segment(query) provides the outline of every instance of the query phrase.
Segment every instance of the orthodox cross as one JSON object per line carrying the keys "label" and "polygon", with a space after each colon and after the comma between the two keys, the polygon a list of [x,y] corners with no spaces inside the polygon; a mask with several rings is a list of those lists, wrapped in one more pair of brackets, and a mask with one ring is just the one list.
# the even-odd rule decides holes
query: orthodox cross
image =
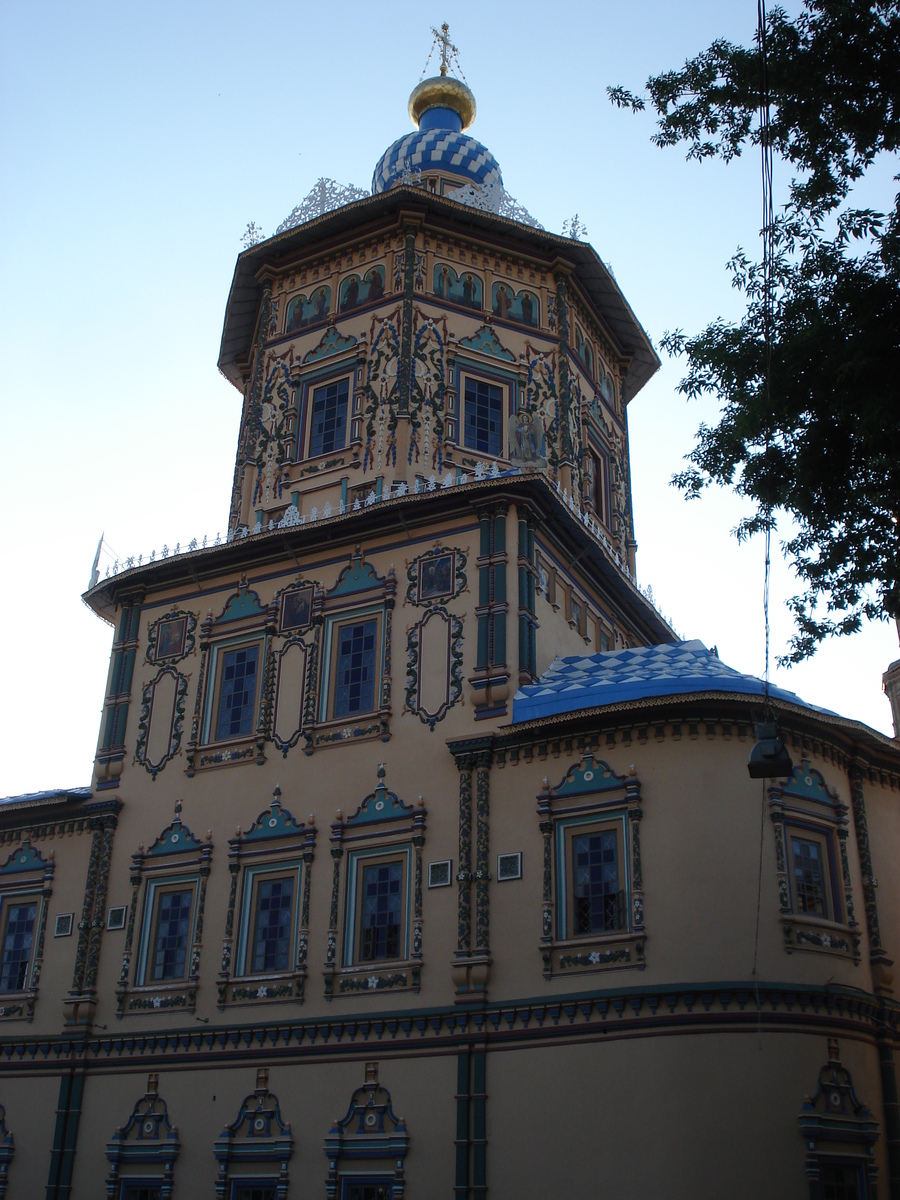
{"label": "orthodox cross", "polygon": [[440,76],[446,76],[451,57],[458,54],[458,48],[449,40],[449,26],[446,22],[442,24],[440,32],[432,26],[432,31],[435,38],[435,43],[440,43],[441,47],[441,55]]}

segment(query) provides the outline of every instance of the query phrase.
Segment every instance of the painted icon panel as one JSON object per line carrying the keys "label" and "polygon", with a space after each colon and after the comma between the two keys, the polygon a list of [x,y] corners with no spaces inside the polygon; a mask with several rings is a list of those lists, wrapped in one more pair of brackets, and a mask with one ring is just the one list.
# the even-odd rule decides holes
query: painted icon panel
{"label": "painted icon panel", "polygon": [[452,595],[454,590],[453,554],[450,553],[436,557],[425,558],[419,562],[419,602]]}
{"label": "painted icon panel", "polygon": [[315,289],[309,296],[301,295],[291,300],[286,311],[285,332],[292,332],[325,319],[330,312],[331,296],[331,286],[324,285]]}
{"label": "painted icon panel", "polygon": [[365,304],[379,300],[385,293],[385,271],[383,266],[376,266],[369,269],[362,278],[357,274],[350,275],[341,282],[340,289],[339,311],[343,313],[351,311]]}
{"label": "painted icon panel", "polygon": [[480,311],[483,306],[483,284],[481,278],[472,271],[464,271],[458,274],[453,268],[446,264],[435,264],[433,279],[433,289],[436,296]]}
{"label": "painted icon panel", "polygon": [[520,322],[535,327],[539,324],[539,303],[535,294],[525,289],[517,292],[510,284],[497,281],[492,286],[492,312],[501,318]]}
{"label": "painted icon panel", "polygon": [[313,588],[309,586],[289,591],[282,596],[281,627],[281,632],[306,628],[310,623],[310,618]]}

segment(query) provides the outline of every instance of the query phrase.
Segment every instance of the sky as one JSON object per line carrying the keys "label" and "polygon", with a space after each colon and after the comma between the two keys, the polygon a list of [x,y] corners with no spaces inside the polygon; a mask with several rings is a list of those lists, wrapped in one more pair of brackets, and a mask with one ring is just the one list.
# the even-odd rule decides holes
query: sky
{"label": "sky", "polygon": [[[652,147],[653,117],[617,111],[605,97],[609,83],[639,89],[649,75],[678,65],[719,37],[748,43],[757,20],[754,0],[629,5],[477,1],[311,4],[301,0],[157,0],[147,6],[102,0],[32,0],[0,6],[0,302],[3,554],[0,618],[7,633],[5,685],[0,690],[0,795],[89,784],[105,688],[112,631],[82,601],[99,537],[122,558],[225,531],[242,397],[216,370],[224,310],[241,236],[251,220],[269,235],[322,176],[369,188],[374,164],[388,144],[411,129],[405,106],[431,48],[430,25],[447,21],[479,110],[472,132],[499,160],[506,188],[548,229],[557,233],[575,212],[654,343],[673,327],[695,333],[716,317],[738,319],[742,307],[724,266],[739,245],[756,252],[761,209],[758,161],[687,163],[681,150]],[[717,646],[721,659],[741,671],[765,672],[762,542],[739,546],[730,534],[745,510],[731,493],[718,490],[688,504],[670,484],[702,420],[715,421],[714,402],[687,402],[676,393],[680,364],[664,358],[663,367],[628,406],[639,576],[680,635]],[[894,624],[879,624],[823,647],[811,661],[787,671],[773,666],[791,634],[784,602],[796,583],[776,552],[772,584],[772,680],[806,699],[890,734],[890,712],[880,675],[899,654]],[[868,184],[868,202],[886,204],[891,172],[886,168]],[[776,162],[775,197],[790,179]]]}

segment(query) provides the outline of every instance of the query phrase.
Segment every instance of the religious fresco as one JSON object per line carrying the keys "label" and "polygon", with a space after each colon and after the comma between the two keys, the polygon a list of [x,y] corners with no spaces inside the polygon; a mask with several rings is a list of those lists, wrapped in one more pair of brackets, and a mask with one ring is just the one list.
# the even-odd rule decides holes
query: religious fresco
{"label": "religious fresco", "polygon": [[369,269],[362,278],[356,274],[351,275],[342,281],[340,288],[339,311],[343,313],[351,311],[367,303],[376,301],[384,295],[385,289],[385,269],[381,266],[376,266]]}
{"label": "religious fresco", "polygon": [[580,327],[576,326],[575,343],[575,350],[576,356],[580,359],[590,377],[594,378],[594,356],[592,347],[585,337],[583,332]]}
{"label": "religious fresco", "polygon": [[525,469],[546,468],[547,462],[546,442],[543,422],[539,411],[520,408],[516,413],[510,432],[509,459],[512,465]]}
{"label": "religious fresco", "polygon": [[472,271],[463,271],[460,275],[451,267],[446,264],[435,264],[433,279],[433,291],[436,296],[480,311],[483,306],[483,284],[481,278]]}
{"label": "religious fresco", "polygon": [[315,289],[309,296],[301,295],[294,298],[289,304],[286,311],[285,332],[289,333],[298,330],[325,319],[330,312],[331,298],[331,288],[327,284]]}
{"label": "religious fresco", "polygon": [[539,323],[539,302],[534,293],[524,289],[518,292],[509,284],[502,282],[495,282],[492,287],[492,312],[502,318],[537,327]]}

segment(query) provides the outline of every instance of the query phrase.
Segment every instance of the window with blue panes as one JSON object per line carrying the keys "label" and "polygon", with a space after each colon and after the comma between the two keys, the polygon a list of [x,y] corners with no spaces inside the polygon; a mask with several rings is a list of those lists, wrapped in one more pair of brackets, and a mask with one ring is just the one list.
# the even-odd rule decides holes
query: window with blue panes
{"label": "window with blue panes", "polygon": [[371,711],[375,708],[375,692],[377,679],[378,635],[378,623],[377,618],[338,626],[336,636],[333,716],[340,717]]}
{"label": "window with blue panes", "polygon": [[340,380],[327,383],[312,389],[311,416],[311,425],[309,447],[309,455],[314,456],[333,452],[342,449],[346,444],[349,389],[349,379],[345,378]]}
{"label": "window with blue panes", "polygon": [[215,740],[220,740],[253,734],[255,728],[259,657],[260,645],[252,645],[222,652],[219,661],[218,709],[215,730]]}
{"label": "window with blue panes", "polygon": [[151,949],[148,974],[151,981],[177,980],[186,977],[187,957],[191,936],[191,921],[193,898],[193,889],[157,891],[155,898],[156,916]]}
{"label": "window with blue panes", "polygon": [[355,1181],[345,1180],[342,1185],[341,1200],[391,1200],[393,1193],[393,1188],[391,1182],[365,1181]]}
{"label": "window with blue panes", "polygon": [[0,991],[8,992],[25,990],[33,943],[37,912],[37,900],[9,901],[5,906],[5,919],[0,960]]}
{"label": "window with blue panes", "polygon": [[249,970],[254,973],[282,971],[289,970],[292,964],[291,939],[293,924],[294,892],[294,878],[290,875],[272,879],[260,879],[255,890],[255,907],[252,942],[248,959]]}
{"label": "window with blue panes", "polygon": [[503,411],[505,390],[501,387],[483,380],[466,378],[464,389],[464,444],[466,448],[497,457],[503,454]]}
{"label": "window with blue panes", "polygon": [[578,935],[619,929],[620,889],[619,874],[618,834],[616,830],[607,830],[592,833],[580,834],[572,838],[573,906],[573,934]]}
{"label": "window with blue panes", "polygon": [[362,866],[360,917],[360,957],[364,962],[399,957],[403,915],[403,867],[400,861]]}

